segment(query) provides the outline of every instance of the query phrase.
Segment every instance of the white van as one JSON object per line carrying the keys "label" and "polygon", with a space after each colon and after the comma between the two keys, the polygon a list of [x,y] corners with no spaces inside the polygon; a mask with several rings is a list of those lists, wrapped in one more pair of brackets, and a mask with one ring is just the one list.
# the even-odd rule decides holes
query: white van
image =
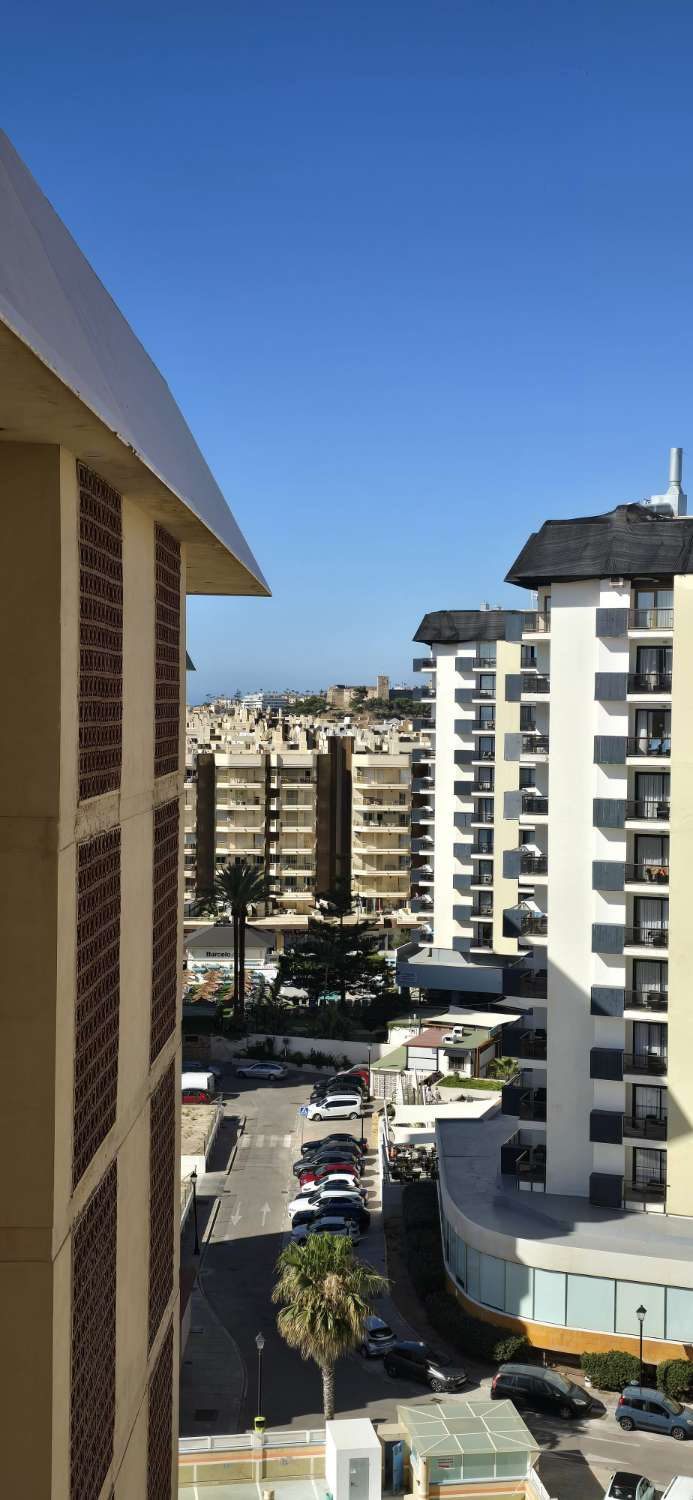
{"label": "white van", "polygon": [[328,1095],[323,1099],[307,1105],[305,1109],[305,1118],[316,1121],[347,1118],[356,1119],[363,1114],[361,1095]]}
{"label": "white van", "polygon": [[693,1477],[683,1476],[675,1476],[669,1483],[662,1495],[660,1500],[693,1500]]}

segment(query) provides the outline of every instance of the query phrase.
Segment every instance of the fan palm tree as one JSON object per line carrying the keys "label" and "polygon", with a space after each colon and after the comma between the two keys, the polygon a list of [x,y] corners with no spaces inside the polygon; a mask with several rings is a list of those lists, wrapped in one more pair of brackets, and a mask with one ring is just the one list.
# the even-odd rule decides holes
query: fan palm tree
{"label": "fan palm tree", "polygon": [[365,1320],[371,1311],[370,1301],[387,1286],[386,1280],[371,1267],[356,1260],[350,1240],[339,1236],[326,1234],[309,1236],[304,1245],[289,1244],[280,1255],[277,1264],[278,1278],[273,1291],[273,1301],[282,1304],[277,1319],[278,1331],[290,1346],[296,1348],[304,1359],[312,1359],[318,1366],[322,1374],[324,1414],[327,1421],[334,1417],[335,1401],[335,1366],[337,1361],[359,1345],[364,1336]]}
{"label": "fan palm tree", "polygon": [[225,864],[216,876],[212,893],[198,908],[217,913],[224,911],[231,913],[234,939],[234,1009],[239,1017],[243,1012],[245,993],[245,948],[246,926],[249,909],[266,899],[266,881],[263,867],[252,864],[242,858]]}

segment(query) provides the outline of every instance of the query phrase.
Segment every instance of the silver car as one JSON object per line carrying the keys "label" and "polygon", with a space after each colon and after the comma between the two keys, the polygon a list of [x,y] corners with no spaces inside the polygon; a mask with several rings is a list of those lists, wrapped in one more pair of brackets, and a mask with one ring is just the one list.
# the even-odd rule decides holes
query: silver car
{"label": "silver car", "polygon": [[283,1064],[267,1061],[257,1061],[238,1065],[235,1069],[236,1075],[240,1077],[266,1079],[270,1081],[277,1081],[287,1075],[287,1069]]}
{"label": "silver car", "polygon": [[361,1355],[365,1358],[371,1358],[381,1356],[396,1342],[396,1335],[387,1323],[376,1315],[371,1315],[365,1321],[365,1336],[360,1348]]}
{"label": "silver car", "polygon": [[656,1494],[655,1486],[646,1477],[630,1471],[616,1471],[611,1477],[604,1495],[603,1500],[655,1500]]}

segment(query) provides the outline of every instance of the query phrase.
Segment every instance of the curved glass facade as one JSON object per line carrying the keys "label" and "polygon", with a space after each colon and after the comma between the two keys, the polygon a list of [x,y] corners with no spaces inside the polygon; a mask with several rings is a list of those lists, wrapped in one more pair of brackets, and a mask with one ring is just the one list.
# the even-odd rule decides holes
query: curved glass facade
{"label": "curved glass facade", "polygon": [[693,1290],[689,1289],[533,1268],[483,1253],[464,1243],[442,1213],[442,1226],[445,1258],[450,1276],[470,1299],[488,1308],[542,1324],[636,1337],[639,1327],[635,1309],[641,1304],[646,1307],[645,1337],[680,1343],[693,1343]]}

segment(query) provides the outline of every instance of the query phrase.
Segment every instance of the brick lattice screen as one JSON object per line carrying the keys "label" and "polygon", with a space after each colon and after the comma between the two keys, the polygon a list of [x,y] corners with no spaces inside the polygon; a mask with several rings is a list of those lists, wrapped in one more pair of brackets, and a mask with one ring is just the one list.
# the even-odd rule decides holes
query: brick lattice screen
{"label": "brick lattice screen", "polygon": [[174,1067],[172,1062],[151,1098],[150,1123],[149,1190],[150,1220],[149,1275],[149,1347],[151,1348],[173,1290],[174,1256],[176,1166],[176,1093]]}
{"label": "brick lattice screen", "polygon": [[148,1421],[147,1482],[147,1500],[172,1500],[172,1467],[173,1457],[172,1434],[173,1412],[173,1328],[170,1324],[149,1383]]}
{"label": "brick lattice screen", "polygon": [[79,1181],[96,1151],[115,1121],[117,1103],[120,971],[120,829],[116,828],[77,845],[77,924],[73,1147],[73,1186]]}
{"label": "brick lattice screen", "polygon": [[155,531],[155,743],[154,753],[156,777],[177,771],[179,766],[180,687],[180,594],[181,564],[179,543],[157,524]]}
{"label": "brick lattice screen", "polygon": [[178,969],[178,916],[179,910],[178,887],[179,811],[178,799],[172,799],[154,809],[153,870],[153,924],[150,1065],[155,1060],[167,1040],[175,1029],[179,978]]}
{"label": "brick lattice screen", "polygon": [[122,652],[123,618],[122,519],[120,495],[81,462],[77,466],[79,493],[80,639],[79,694],[79,798],[83,801],[120,787],[122,752]]}
{"label": "brick lattice screen", "polygon": [[117,1192],[117,1169],[115,1161],[87,1202],[73,1229],[72,1248],[72,1303],[70,1425],[70,1500],[98,1500],[112,1460],[115,1412],[116,1344]]}

